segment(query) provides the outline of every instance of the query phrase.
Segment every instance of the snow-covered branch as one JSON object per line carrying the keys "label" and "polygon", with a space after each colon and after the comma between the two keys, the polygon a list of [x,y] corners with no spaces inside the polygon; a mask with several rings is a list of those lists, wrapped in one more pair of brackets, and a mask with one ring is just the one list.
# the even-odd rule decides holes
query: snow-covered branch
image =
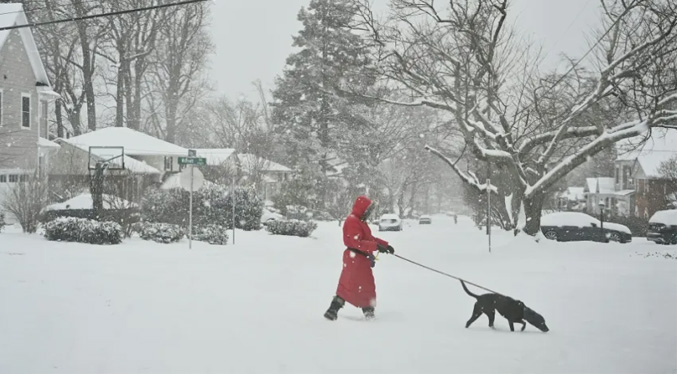
{"label": "snow-covered branch", "polygon": [[[487,183],[481,184],[477,178],[473,173],[472,177],[468,174],[466,174],[456,166],[456,163],[451,160],[438,150],[426,144],[424,148],[441,159],[450,166],[463,181],[475,189],[480,192],[486,192],[487,188]],[[496,186],[490,184],[489,190],[495,193],[497,192]]]}

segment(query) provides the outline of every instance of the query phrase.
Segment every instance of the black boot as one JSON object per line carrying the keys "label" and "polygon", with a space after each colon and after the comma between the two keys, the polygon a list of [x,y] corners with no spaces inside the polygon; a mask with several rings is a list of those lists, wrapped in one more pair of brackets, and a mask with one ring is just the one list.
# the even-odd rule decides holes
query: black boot
{"label": "black boot", "polygon": [[337,296],[335,296],[332,300],[329,309],[325,312],[324,317],[332,321],[336,320],[339,309],[340,309],[344,306],[345,302],[341,297]]}
{"label": "black boot", "polygon": [[375,318],[375,309],[372,307],[366,307],[362,309],[366,319],[369,320]]}

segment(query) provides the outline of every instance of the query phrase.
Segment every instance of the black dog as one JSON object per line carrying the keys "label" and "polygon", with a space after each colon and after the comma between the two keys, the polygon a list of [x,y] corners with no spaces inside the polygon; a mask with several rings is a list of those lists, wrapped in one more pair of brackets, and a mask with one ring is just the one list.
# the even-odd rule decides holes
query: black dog
{"label": "black dog", "polygon": [[477,295],[468,290],[464,282],[461,281],[463,288],[467,294],[477,299],[473,311],[471,318],[466,322],[466,329],[478,318],[482,315],[482,313],[486,314],[489,320],[489,327],[493,328],[494,322],[495,310],[509,321],[510,331],[514,331],[514,323],[518,323],[522,324],[521,332],[525,330],[526,324],[524,320],[544,332],[549,331],[544,319],[542,316],[526,306],[519,300],[493,293],[489,294]]}

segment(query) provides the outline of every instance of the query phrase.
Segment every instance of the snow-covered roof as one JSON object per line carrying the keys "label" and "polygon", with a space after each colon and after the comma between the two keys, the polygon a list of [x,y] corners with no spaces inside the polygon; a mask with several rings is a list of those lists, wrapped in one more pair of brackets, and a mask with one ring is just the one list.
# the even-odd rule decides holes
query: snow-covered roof
{"label": "snow-covered roof", "polygon": [[165,141],[135,130],[124,127],[108,127],[68,139],[63,139],[63,141],[83,149],[88,150],[90,146],[123,146],[125,155],[138,156],[187,156],[188,150],[180,146]]}
{"label": "snow-covered roof", "polygon": [[627,196],[632,194],[636,192],[635,190],[623,190],[615,192],[615,195],[620,196]]}
{"label": "snow-covered roof", "polygon": [[668,161],[677,155],[677,130],[673,129],[653,129],[651,135],[651,137],[642,144],[646,137],[642,136],[629,139],[619,143],[617,146],[619,154],[617,161],[637,161],[647,177],[660,177],[658,170],[661,163]]}
{"label": "snow-covered roof", "polygon": [[[42,61],[30,27],[25,27],[14,30],[19,32],[32,68],[38,82],[50,86],[49,80]],[[8,27],[28,24],[23,8],[22,4],[18,3],[9,3],[5,4],[0,4],[0,27]],[[1,51],[10,34],[13,30],[4,30],[0,32],[0,49]]]}
{"label": "snow-covered roof", "polygon": [[[50,205],[44,209],[48,211],[53,210],[65,210],[69,209],[73,210],[82,209],[93,209],[93,200],[91,194],[85,193],[72,198],[63,202]],[[137,204],[128,201],[116,196],[103,194],[103,205],[104,209],[115,209],[138,208]]]}
{"label": "snow-covered roof", "polygon": [[235,149],[229,148],[209,148],[207,149],[196,149],[197,156],[206,158],[207,165],[212,166],[218,166],[222,164],[234,154]]}
{"label": "snow-covered roof", "polygon": [[586,186],[587,192],[591,193],[610,194],[615,194],[615,182],[614,178],[610,177],[598,177],[596,178],[586,178]]}
{"label": "snow-covered roof", "polygon": [[[133,173],[138,174],[162,174],[161,171],[149,165],[145,162],[135,159],[125,154],[123,158],[124,158],[124,165],[125,169]],[[115,159],[109,162],[120,165],[120,159]]]}
{"label": "snow-covered roof", "polygon": [[41,148],[55,149],[59,149],[60,145],[47,139],[40,137],[38,137],[37,145]]}
{"label": "snow-covered roof", "polygon": [[241,164],[243,169],[247,171],[257,170],[258,169],[265,172],[291,172],[292,170],[282,165],[266,159],[260,158],[252,154],[238,154],[237,157]]}

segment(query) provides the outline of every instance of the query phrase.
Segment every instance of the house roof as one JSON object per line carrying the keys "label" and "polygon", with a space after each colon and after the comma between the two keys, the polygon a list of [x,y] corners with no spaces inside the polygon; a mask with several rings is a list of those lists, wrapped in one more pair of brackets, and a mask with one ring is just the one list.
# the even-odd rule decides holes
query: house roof
{"label": "house roof", "polygon": [[614,178],[610,177],[598,177],[596,178],[586,178],[586,191],[590,193],[611,194],[615,194],[615,182]]}
{"label": "house roof", "polygon": [[637,137],[629,139],[618,144],[619,156],[616,161],[637,161],[647,177],[660,177],[659,168],[662,162],[669,161],[672,157],[677,157],[677,130],[673,129],[653,129],[649,139],[644,136]]}
{"label": "house roof", "polygon": [[206,149],[196,149],[197,155],[203,157],[207,159],[207,165],[212,166],[217,166],[222,164],[235,153],[235,149],[229,148],[210,148]]}
{"label": "house roof", "polygon": [[37,142],[38,148],[55,149],[59,149],[60,145],[47,139],[40,137],[39,137]]}
{"label": "house roof", "polygon": [[[50,85],[48,77],[42,61],[30,27],[16,29],[19,33],[26,50],[31,66],[39,83]],[[5,4],[0,4],[0,27],[8,27],[28,24],[23,8],[22,4],[18,3],[9,3]],[[10,34],[13,30],[4,30],[0,32],[0,49],[2,49]]]}
{"label": "house roof", "polygon": [[125,155],[138,156],[187,156],[188,150],[184,148],[135,130],[124,127],[108,127],[68,139],[62,139],[67,143],[88,151],[90,146],[123,146]]}
{"label": "house roof", "polygon": [[238,154],[237,156],[244,170],[250,171],[258,168],[262,171],[271,172],[291,172],[292,170],[282,165],[266,159],[258,157],[252,154]]}

